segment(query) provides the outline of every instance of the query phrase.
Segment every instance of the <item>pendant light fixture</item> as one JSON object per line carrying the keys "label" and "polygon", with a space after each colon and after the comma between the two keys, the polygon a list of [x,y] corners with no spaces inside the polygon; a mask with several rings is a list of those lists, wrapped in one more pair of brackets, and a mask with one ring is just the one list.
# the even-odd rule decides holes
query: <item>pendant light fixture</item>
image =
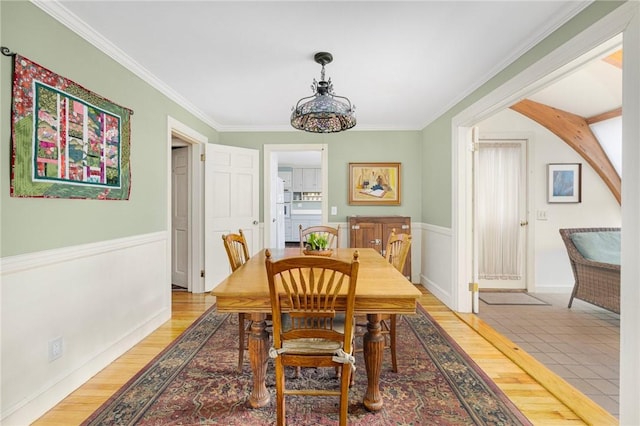
{"label": "pendant light fixture", "polygon": [[350,129],[356,125],[356,118],[354,112],[355,106],[353,106],[348,98],[333,94],[333,86],[330,78],[325,82],[325,65],[332,62],[333,58],[329,52],[317,52],[314,57],[315,62],[322,66],[320,82],[313,80],[311,87],[314,94],[300,99],[292,110],[291,124],[294,128],[308,132],[323,133],[339,132]]}

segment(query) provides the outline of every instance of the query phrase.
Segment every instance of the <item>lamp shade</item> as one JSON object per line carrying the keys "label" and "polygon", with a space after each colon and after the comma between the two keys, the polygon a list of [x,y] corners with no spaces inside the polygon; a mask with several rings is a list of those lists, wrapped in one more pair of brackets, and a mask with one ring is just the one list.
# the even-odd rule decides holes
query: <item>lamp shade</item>
{"label": "lamp shade", "polygon": [[332,55],[326,52],[320,52],[315,55],[315,61],[322,65],[321,78],[320,82],[314,80],[312,85],[313,95],[299,100],[294,108],[291,115],[291,124],[294,128],[310,132],[321,133],[325,133],[338,132],[350,129],[356,125],[355,108],[351,103],[348,98],[340,96],[334,94],[331,80],[325,81],[324,65],[332,61]]}

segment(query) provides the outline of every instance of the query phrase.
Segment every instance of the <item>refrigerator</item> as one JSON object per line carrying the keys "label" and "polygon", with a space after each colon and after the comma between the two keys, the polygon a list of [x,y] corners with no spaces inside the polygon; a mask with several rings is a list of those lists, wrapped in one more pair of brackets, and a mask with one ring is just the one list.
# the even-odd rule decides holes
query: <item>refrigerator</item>
{"label": "refrigerator", "polygon": [[276,193],[276,248],[285,248],[285,205],[284,184],[284,180],[279,177],[277,178]]}

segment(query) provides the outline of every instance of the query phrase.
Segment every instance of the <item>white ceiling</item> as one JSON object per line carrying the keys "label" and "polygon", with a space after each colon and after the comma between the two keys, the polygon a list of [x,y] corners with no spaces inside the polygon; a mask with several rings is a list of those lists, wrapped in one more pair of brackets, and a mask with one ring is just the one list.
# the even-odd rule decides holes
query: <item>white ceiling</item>
{"label": "white ceiling", "polygon": [[291,130],[289,123],[291,108],[299,98],[311,94],[310,83],[320,77],[320,66],[312,60],[317,51],[330,51],[334,57],[334,62],[326,66],[327,77],[331,77],[337,94],[349,97],[356,106],[358,123],[354,130],[419,130],[450,108],[590,3],[586,1],[301,1],[57,1],[35,0],[37,4],[220,131],[248,131]]}
{"label": "white ceiling", "polygon": [[617,50],[621,50],[622,37],[618,36],[575,60],[576,65],[574,70],[566,74],[543,89],[529,96],[531,100],[560,109],[587,118],[614,110],[622,106],[622,69],[603,60],[603,58]]}

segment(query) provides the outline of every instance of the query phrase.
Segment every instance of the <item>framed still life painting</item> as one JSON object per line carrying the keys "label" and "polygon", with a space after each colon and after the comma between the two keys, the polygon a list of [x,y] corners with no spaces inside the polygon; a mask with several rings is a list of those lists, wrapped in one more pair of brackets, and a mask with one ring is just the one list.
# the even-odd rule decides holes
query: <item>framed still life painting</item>
{"label": "framed still life painting", "polygon": [[354,205],[401,205],[401,163],[349,163],[349,204]]}
{"label": "framed still life painting", "polygon": [[564,163],[562,164],[548,164],[548,203],[581,203],[581,163]]}

